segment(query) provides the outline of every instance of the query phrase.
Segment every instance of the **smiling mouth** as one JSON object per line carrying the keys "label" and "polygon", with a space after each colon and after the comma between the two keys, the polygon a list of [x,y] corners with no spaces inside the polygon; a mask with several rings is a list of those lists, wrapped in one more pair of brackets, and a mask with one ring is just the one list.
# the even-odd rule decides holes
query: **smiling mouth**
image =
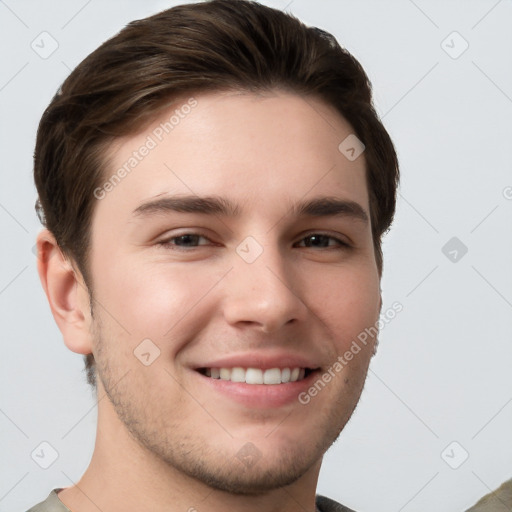
{"label": "smiling mouth", "polygon": [[196,370],[203,375],[210,378],[240,383],[253,384],[265,384],[270,385],[283,384],[300,381],[304,379],[314,371],[313,369],[296,367],[292,368],[273,368],[267,369],[234,367],[232,368],[200,368]]}

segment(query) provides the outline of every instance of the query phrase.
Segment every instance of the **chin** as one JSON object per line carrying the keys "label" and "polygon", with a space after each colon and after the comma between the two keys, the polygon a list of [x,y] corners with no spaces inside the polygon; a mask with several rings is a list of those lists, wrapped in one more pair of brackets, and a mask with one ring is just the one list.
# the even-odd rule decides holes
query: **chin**
{"label": "chin", "polygon": [[[181,472],[216,490],[236,495],[254,496],[261,495],[292,484],[306,474],[319,460],[315,457],[307,457],[298,452],[294,454],[278,455],[273,450],[272,461],[263,453],[258,453],[252,443],[246,443],[236,456],[229,458],[215,457],[217,461],[207,460],[195,461],[189,460],[186,465],[176,468]],[[225,462],[221,465],[217,464],[219,459]]]}

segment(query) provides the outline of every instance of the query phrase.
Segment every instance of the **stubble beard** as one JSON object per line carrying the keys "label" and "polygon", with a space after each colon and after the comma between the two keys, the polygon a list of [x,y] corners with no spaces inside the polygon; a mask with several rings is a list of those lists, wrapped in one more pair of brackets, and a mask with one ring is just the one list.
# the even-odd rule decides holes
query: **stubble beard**
{"label": "stubble beard", "polygon": [[[165,463],[168,467],[213,489],[235,495],[256,496],[293,484],[317,463],[328,449],[337,439],[356,408],[365,380],[366,372],[351,391],[354,397],[348,407],[346,400],[347,387],[342,387],[338,397],[309,432],[305,433],[304,442],[293,445],[287,443],[279,453],[272,452],[268,457],[264,455],[265,448],[261,446],[263,455],[250,465],[239,458],[232,438],[226,433],[226,438],[231,446],[221,445],[215,442],[208,443],[209,436],[207,431],[195,435],[195,425],[182,424],[174,417],[181,418],[180,414],[174,414],[171,410],[168,418],[162,418],[161,408],[145,395],[139,386],[118,365],[110,363],[117,360],[111,352],[113,344],[110,337],[104,336],[100,318],[96,314],[92,333],[97,351],[96,364],[97,375],[118,417],[136,443],[152,458]],[[265,439],[253,441],[256,450]],[[279,428],[288,428],[285,420]],[[316,414],[313,409],[310,414]]]}

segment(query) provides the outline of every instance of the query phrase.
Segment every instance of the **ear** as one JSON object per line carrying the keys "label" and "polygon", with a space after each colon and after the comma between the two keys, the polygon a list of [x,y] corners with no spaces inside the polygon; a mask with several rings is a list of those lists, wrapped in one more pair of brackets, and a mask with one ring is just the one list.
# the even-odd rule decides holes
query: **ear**
{"label": "ear", "polygon": [[[383,303],[382,298],[382,289],[380,283],[379,284],[379,297],[378,314],[379,319],[380,317]],[[372,354],[372,357],[376,355],[379,342],[379,334],[376,336]]]}
{"label": "ear", "polygon": [[81,354],[88,354],[92,352],[92,342],[89,329],[91,320],[88,291],[82,276],[78,270],[74,269],[70,261],[64,256],[53,235],[49,230],[45,229],[37,235],[37,267],[41,283],[46,295],[54,318],[63,336],[65,344],[71,351]]}

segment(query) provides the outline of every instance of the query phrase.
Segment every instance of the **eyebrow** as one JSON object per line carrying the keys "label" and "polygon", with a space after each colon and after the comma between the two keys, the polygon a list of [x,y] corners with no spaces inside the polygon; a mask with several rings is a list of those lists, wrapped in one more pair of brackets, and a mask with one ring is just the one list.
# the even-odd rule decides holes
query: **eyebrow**
{"label": "eyebrow", "polygon": [[365,223],[369,223],[368,215],[362,206],[355,201],[347,200],[343,200],[333,197],[316,198],[293,205],[291,214],[297,216],[309,216],[316,217],[335,216],[348,217]]}
{"label": "eyebrow", "polygon": [[145,202],[140,205],[133,211],[133,215],[137,217],[145,217],[157,214],[164,214],[173,212],[190,213],[195,213],[211,215],[219,215],[237,217],[240,213],[240,209],[233,203],[227,199],[215,196],[202,197],[196,196],[175,196],[171,197],[163,197],[158,199]]}
{"label": "eyebrow", "polygon": [[[240,207],[226,198],[215,196],[169,196],[147,201],[141,204],[132,212],[135,217],[146,217],[174,212],[185,213],[195,213],[209,215],[217,215],[231,217],[236,217],[240,215],[241,211]],[[368,215],[362,206],[352,200],[344,200],[334,197],[320,197],[297,203],[293,205],[289,214],[299,217],[304,216],[317,217],[338,216],[351,218],[365,223],[369,222]]]}

